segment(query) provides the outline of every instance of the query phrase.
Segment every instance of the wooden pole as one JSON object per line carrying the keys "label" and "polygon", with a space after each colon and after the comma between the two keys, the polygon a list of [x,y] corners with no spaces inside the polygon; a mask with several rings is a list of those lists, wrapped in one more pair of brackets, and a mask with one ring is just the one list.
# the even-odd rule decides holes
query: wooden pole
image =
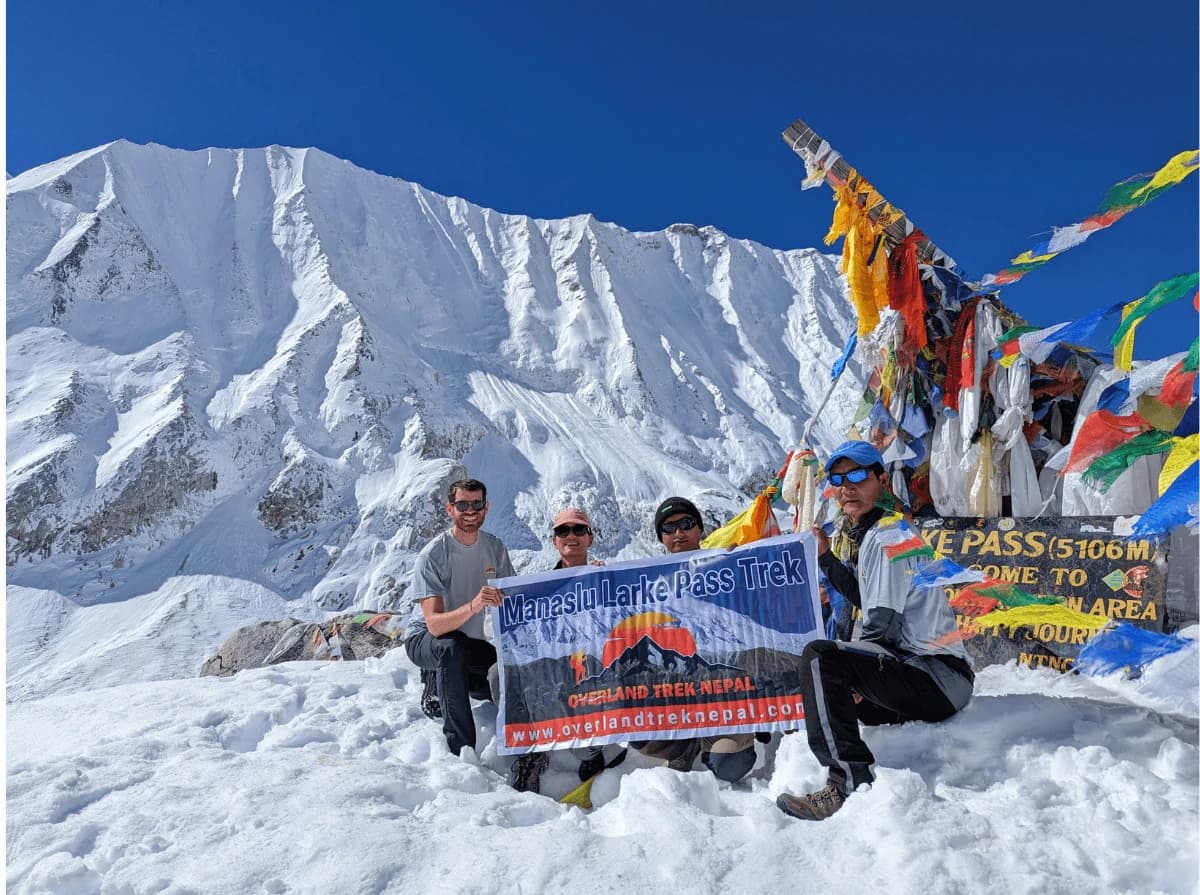
{"label": "wooden pole", "polygon": [[[798,119],[791,123],[782,135],[784,142],[788,144],[796,154],[807,160],[812,159],[823,143],[823,139],[802,120]],[[884,241],[889,252],[913,230],[914,226],[899,208],[890,206],[897,216],[884,230]],[[928,238],[918,243],[918,258],[921,263],[955,269],[956,263]],[[839,153],[835,161],[825,172],[825,178],[835,189],[844,184],[853,168]],[[885,200],[866,209],[873,223],[890,203]],[[859,203],[865,202],[865,197],[860,194]]]}

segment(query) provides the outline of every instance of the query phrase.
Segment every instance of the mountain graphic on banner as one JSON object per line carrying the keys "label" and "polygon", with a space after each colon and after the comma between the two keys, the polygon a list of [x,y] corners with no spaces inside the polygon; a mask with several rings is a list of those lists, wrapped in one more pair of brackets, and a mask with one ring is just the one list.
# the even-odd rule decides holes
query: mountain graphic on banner
{"label": "mountain graphic on banner", "polygon": [[624,619],[609,631],[601,657],[602,667],[608,668],[631,647],[646,639],[663,650],[690,657],[696,653],[696,642],[690,631],[674,616],[661,612],[644,612]]}
{"label": "mountain graphic on banner", "polygon": [[588,683],[615,683],[626,682],[644,675],[658,676],[664,674],[695,676],[709,669],[718,669],[723,671],[738,670],[732,666],[710,662],[694,652],[685,654],[669,647],[665,647],[647,631],[642,637],[619,653],[600,673],[588,679]]}

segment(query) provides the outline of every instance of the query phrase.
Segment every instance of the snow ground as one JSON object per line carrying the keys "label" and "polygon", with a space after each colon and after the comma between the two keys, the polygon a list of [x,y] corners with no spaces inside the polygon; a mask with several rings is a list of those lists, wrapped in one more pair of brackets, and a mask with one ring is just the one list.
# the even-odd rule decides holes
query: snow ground
{"label": "snow ground", "polygon": [[516,793],[503,782],[506,759],[495,752],[493,707],[479,705],[481,757],[450,756],[438,727],[419,712],[419,676],[400,650],[364,663],[296,663],[214,678],[135,683],[8,705],[7,884],[12,893],[201,893],[600,892],[630,887],[689,892],[824,891],[954,893],[1198,892],[1198,741],[1196,716],[1155,711],[1153,689],[1197,674],[1195,649],[1163,676],[1152,667],[1136,688],[1011,666],[984,669],[972,704],[948,723],[869,729],[865,734],[880,763],[878,780],[827,821],[811,825],[785,817],[772,803],[779,791],[815,789],[824,781],[802,734],[774,738],[748,781],[730,787],[705,772],[675,773],[636,754],[595,783],[591,813],[553,801],[576,784],[574,759],[557,753],[539,795]]}

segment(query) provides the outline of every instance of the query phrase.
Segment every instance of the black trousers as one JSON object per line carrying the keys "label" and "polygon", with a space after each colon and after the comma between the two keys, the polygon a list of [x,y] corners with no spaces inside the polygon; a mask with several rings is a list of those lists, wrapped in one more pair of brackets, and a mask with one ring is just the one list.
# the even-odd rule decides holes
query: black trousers
{"label": "black trousers", "polygon": [[489,642],[472,638],[459,631],[453,631],[437,638],[424,629],[405,641],[405,650],[411,661],[423,670],[436,672],[437,690],[443,714],[443,730],[450,750],[457,756],[465,746],[476,748],[476,729],[470,702],[472,696],[478,699],[492,699],[487,674],[497,660],[495,648]]}
{"label": "black trousers", "polygon": [[[941,722],[957,711],[928,673],[889,654],[867,652],[853,642],[818,640],[810,643],[804,650],[801,687],[808,741],[814,755],[828,770],[828,780],[844,794],[874,780],[874,757],[859,733],[859,723],[871,726],[916,720]],[[855,692],[863,698],[859,703],[854,702]]]}

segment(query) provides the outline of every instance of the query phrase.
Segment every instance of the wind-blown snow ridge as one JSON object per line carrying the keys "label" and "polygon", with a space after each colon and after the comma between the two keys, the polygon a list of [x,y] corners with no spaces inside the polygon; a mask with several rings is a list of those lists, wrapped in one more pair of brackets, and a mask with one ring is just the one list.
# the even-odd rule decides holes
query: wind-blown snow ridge
{"label": "wind-blown snow ridge", "polygon": [[[85,607],[155,592],[174,575],[209,575],[251,583],[319,608],[400,603],[414,552],[444,523],[437,495],[451,478],[466,471],[489,484],[490,528],[507,542],[519,567],[549,566],[546,527],[553,512],[569,501],[588,507],[600,527],[599,556],[638,556],[657,549],[647,520],[654,503],[673,492],[694,496],[715,524],[770,478],[820,400],[852,320],[835,259],[812,250],[781,251],[682,223],[654,233],[632,233],[587,215],[556,221],[503,214],[355,167],[316,149],[186,150],[118,141],[29,171],[8,181],[8,566],[10,583],[53,592]],[[847,427],[860,387],[852,373],[814,431],[818,443],[834,442]]]}

